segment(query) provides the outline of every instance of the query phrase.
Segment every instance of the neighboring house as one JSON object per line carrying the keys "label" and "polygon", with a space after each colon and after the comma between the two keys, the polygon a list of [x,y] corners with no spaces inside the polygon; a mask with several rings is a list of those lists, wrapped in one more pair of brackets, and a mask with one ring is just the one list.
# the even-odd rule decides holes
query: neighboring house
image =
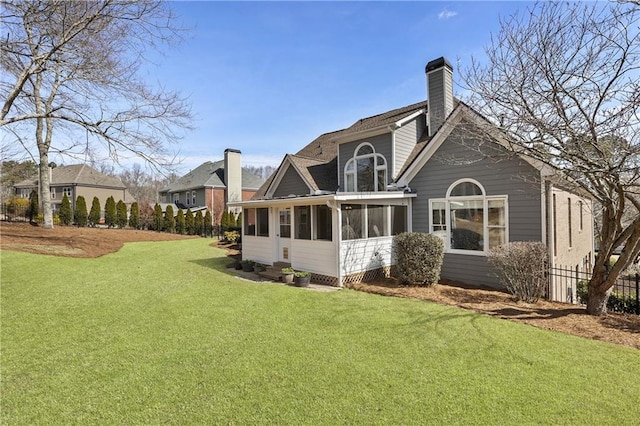
{"label": "neighboring house", "polygon": [[441,237],[446,245],[442,278],[478,286],[501,287],[485,258],[490,248],[511,241],[544,241],[549,247],[551,264],[578,265],[591,261],[593,253],[592,201],[571,190],[571,186],[551,177],[545,168],[530,159],[514,155],[504,148],[505,136],[466,105],[453,97],[452,66],[443,58],[429,62],[426,68],[428,100],[359,120],[348,128],[322,135],[294,155],[286,155],[275,174],[261,187],[252,200],[234,204],[244,209],[243,258],[269,264],[280,262],[290,263],[293,268],[312,272],[316,281],[340,286],[344,284],[388,274],[394,263],[392,252],[393,235],[407,231],[432,233]]}
{"label": "neighboring house", "polygon": [[[102,211],[103,216],[106,199],[112,195],[116,203],[121,200],[129,207],[135,200],[121,180],[116,177],[106,175],[85,164],[60,166],[49,169],[50,173],[50,181],[51,201],[54,214],[59,209],[64,195],[67,195],[73,210],[78,196],[83,196],[89,210],[94,197],[98,197]],[[38,177],[23,181],[14,185],[15,194],[20,197],[27,198],[32,190],[38,190]]]}
{"label": "neighboring house", "polygon": [[[249,200],[256,192],[264,182],[262,178],[242,169],[241,160],[241,151],[227,148],[224,152],[224,159],[216,162],[207,161],[161,190],[159,194],[164,211],[167,204],[172,204],[185,209],[189,208],[193,211],[208,209],[212,212],[212,219],[215,223],[219,223],[223,210],[228,209],[228,203]],[[238,213],[240,208],[233,208],[234,213]]]}

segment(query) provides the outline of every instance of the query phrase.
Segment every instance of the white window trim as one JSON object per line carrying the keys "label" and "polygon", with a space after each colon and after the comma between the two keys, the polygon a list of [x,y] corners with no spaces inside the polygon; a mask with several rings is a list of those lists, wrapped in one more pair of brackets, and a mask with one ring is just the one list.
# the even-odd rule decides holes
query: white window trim
{"label": "white window trim", "polygon": [[[435,198],[429,200],[429,210],[428,214],[429,218],[429,233],[433,233],[433,203],[444,203],[445,207],[445,218],[446,232],[444,241],[445,247],[445,253],[479,256],[486,256],[489,251],[489,238],[488,209],[489,201],[501,200],[504,201],[505,217],[505,243],[509,243],[509,208],[508,195],[487,196],[483,186],[477,181],[473,179],[458,179],[447,189],[446,198]],[[483,250],[473,250],[451,249],[451,223],[450,204],[452,200],[467,201],[483,201]],[[481,190],[483,195],[456,197],[458,196],[450,196],[452,190],[459,184],[464,182],[470,182],[476,184]]]}
{"label": "white window trim", "polygon": [[195,190],[191,192],[191,205],[196,205],[196,192]]}
{"label": "white window trim", "polygon": [[[368,142],[363,142],[356,147],[353,155],[345,164],[343,173],[345,192],[365,192],[358,190],[357,161],[362,159],[373,158],[374,168],[374,180],[373,184],[374,190],[371,192],[382,192],[378,190],[378,172],[384,170],[385,172],[385,190],[388,180],[388,175],[389,173],[386,158],[381,154],[376,152],[374,146]],[[357,155],[358,151],[365,146],[369,146],[372,150],[371,154]],[[349,175],[353,175],[353,188],[348,188],[347,184]],[[378,165],[378,164],[377,158],[382,158],[384,165]],[[347,170],[350,164],[354,164],[352,172]]]}
{"label": "white window trim", "polygon": [[56,199],[56,189],[55,187],[51,187],[50,189],[50,193],[51,199]]}

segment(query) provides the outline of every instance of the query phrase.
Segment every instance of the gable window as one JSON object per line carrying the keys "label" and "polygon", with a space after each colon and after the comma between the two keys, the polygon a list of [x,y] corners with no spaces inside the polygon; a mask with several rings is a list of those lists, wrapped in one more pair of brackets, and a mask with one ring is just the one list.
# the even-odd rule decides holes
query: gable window
{"label": "gable window", "polygon": [[443,238],[446,250],[452,252],[485,254],[489,249],[498,246],[507,242],[508,227],[507,218],[507,196],[486,196],[484,189],[478,182],[470,179],[464,179],[451,185],[445,199],[430,199],[430,232]]}
{"label": "gable window", "polygon": [[382,154],[376,153],[372,145],[368,143],[362,143],[355,149],[353,157],[347,161],[344,171],[345,192],[370,192],[385,191],[387,183],[387,166],[385,157]]}

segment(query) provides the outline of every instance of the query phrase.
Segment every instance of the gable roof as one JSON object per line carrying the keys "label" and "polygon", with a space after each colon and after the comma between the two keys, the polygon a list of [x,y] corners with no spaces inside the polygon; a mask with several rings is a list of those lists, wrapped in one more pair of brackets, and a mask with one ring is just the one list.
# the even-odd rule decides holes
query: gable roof
{"label": "gable roof", "polygon": [[[116,177],[104,174],[85,164],[78,164],[80,165],[59,166],[52,169],[51,174],[51,180],[50,184],[55,186],[66,185],[78,185],[102,187],[106,187],[118,189],[125,189],[126,187],[120,179]],[[38,176],[34,178],[25,180],[14,185],[16,188],[38,186]]]}
{"label": "gable roof", "polygon": [[[347,128],[323,134],[304,147],[295,154],[287,154],[277,171],[284,167],[294,166],[301,178],[305,181],[312,191],[328,191],[335,192],[338,186],[337,165],[338,146],[341,141],[351,138],[356,138],[361,134],[377,130],[386,132],[402,124],[404,120],[409,119],[418,113],[426,112],[427,101],[423,101],[372,116],[360,119]],[[254,195],[253,199],[265,198],[272,184],[278,184],[277,177],[283,175],[277,172],[269,177]]]}
{"label": "gable roof", "polygon": [[[205,187],[212,187],[227,188],[224,182],[225,178],[224,160],[220,160],[215,162],[207,161],[162,189],[160,192],[178,192],[184,190]],[[253,190],[257,189],[264,183],[262,178],[251,173],[242,168],[242,189]]]}

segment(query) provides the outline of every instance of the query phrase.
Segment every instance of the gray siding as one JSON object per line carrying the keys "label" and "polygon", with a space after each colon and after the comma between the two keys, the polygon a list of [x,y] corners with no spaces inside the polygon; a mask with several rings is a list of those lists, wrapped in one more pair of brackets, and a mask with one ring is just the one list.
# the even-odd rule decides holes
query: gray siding
{"label": "gray siding", "polygon": [[285,197],[292,194],[297,195],[306,195],[310,192],[309,188],[293,167],[289,166],[280,183],[274,192],[273,197]]}
{"label": "gray siding", "polygon": [[414,120],[395,131],[395,149],[394,168],[395,178],[397,174],[402,168],[425,129],[426,125],[426,116],[423,113]]}
{"label": "gray siding", "polygon": [[[504,154],[496,158],[497,151],[489,152],[484,148],[486,154],[491,154],[494,158],[490,159],[462,143],[462,131],[456,129],[429,161],[410,183],[411,189],[419,195],[413,202],[413,232],[429,232],[429,198],[444,198],[450,185],[458,179],[469,178],[477,180],[484,188],[487,195],[508,195],[509,233],[509,241],[542,241],[542,221],[541,190],[538,171],[521,159],[510,158]],[[464,282],[469,284],[500,287],[484,257],[472,255],[446,254],[442,270],[442,278]],[[465,138],[465,144],[470,144],[469,138]]]}
{"label": "gray siding", "polygon": [[342,144],[339,145],[339,154],[338,175],[340,190],[344,192],[344,169],[346,162],[354,156],[354,151],[359,144],[366,142],[370,143],[374,148],[376,152],[383,155],[387,162],[387,169],[388,181],[387,183],[391,181],[392,142],[392,136],[390,132],[389,133]]}

